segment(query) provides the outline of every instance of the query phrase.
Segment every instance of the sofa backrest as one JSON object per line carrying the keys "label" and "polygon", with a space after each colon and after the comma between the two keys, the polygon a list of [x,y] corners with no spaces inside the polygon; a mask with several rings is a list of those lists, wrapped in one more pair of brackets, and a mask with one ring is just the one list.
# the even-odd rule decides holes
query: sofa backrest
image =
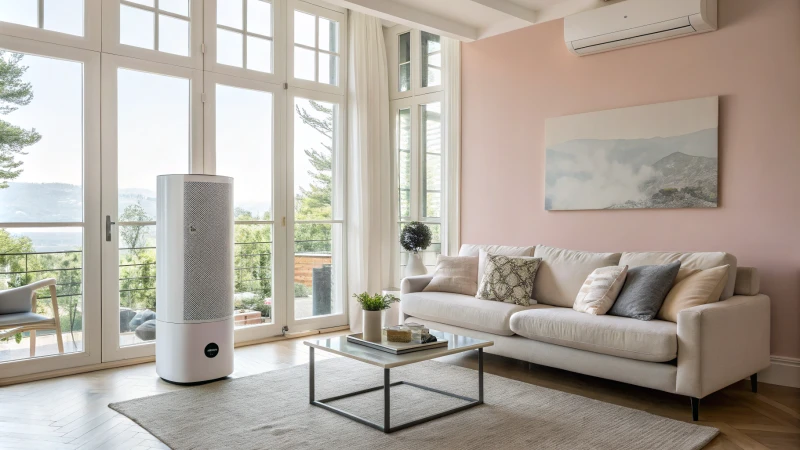
{"label": "sofa backrest", "polygon": [[543,258],[534,280],[533,297],[537,302],[549,305],[572,308],[577,295],[588,276],[597,268],[619,265],[621,253],[594,253],[556,248],[539,245],[535,248],[534,257]]}
{"label": "sofa backrest", "polygon": [[[535,246],[518,247],[514,246],[488,245],[462,244],[459,252],[459,256],[467,256],[480,257],[480,251],[483,250],[490,254],[508,256],[524,256],[528,257],[533,256]],[[479,286],[485,270],[486,261],[482,260],[479,260],[478,272],[478,282]]]}
{"label": "sofa backrest", "polygon": [[627,265],[631,267],[666,264],[677,261],[681,261],[681,269],[698,269],[703,270],[724,265],[729,265],[728,274],[728,281],[720,297],[721,301],[734,295],[734,288],[736,283],[737,273],[737,261],[735,256],[729,253],[721,252],[623,252],[618,265]]}

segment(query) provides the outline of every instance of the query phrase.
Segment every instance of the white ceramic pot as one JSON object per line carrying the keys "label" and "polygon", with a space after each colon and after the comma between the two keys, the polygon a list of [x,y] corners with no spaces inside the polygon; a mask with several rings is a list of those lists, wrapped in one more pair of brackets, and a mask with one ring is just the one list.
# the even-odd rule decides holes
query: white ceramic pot
{"label": "white ceramic pot", "polygon": [[427,274],[427,269],[424,265],[422,261],[421,256],[417,253],[409,253],[407,263],[405,270],[404,276],[407,277],[422,275]]}
{"label": "white ceramic pot", "polygon": [[382,339],[382,325],[383,311],[371,311],[363,310],[363,339],[374,342],[380,342]]}

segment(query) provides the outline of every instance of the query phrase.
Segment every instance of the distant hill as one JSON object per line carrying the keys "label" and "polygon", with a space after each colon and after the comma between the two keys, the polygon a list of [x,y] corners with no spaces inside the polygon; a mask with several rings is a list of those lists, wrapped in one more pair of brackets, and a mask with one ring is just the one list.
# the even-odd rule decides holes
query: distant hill
{"label": "distant hill", "polygon": [[[82,186],[60,183],[34,183],[10,182],[8,188],[0,190],[0,222],[82,222]],[[143,189],[121,189],[120,194],[120,210],[124,210],[127,206],[139,202],[148,214],[155,219],[156,212],[156,196],[155,192]]]}
{"label": "distant hill", "polygon": [[[82,222],[82,186],[60,183],[37,183],[9,182],[9,187],[5,189],[0,189],[0,222]],[[120,189],[119,198],[119,208],[120,212],[130,205],[138,203],[143,207],[148,216],[155,220],[156,214],[156,193],[151,190],[138,188]],[[263,217],[264,212],[271,208],[268,202],[245,202],[236,206],[252,212],[254,216]]]}

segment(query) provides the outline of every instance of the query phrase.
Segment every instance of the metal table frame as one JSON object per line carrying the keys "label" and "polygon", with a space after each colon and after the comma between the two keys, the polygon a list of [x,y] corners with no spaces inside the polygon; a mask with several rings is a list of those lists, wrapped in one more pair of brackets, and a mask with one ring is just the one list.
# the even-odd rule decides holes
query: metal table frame
{"label": "metal table frame", "polygon": [[[458,395],[437,389],[406,381],[390,382],[390,368],[384,368],[384,381],[383,385],[315,401],[315,347],[309,347],[309,403],[386,433],[390,433],[456,413],[484,403],[483,372],[483,348],[478,348],[479,359],[478,376],[478,386],[479,396],[478,400],[468,397]],[[392,427],[390,423],[390,388],[400,385],[406,385],[432,392],[467,401],[466,404]],[[383,424],[376,423],[354,414],[326,403],[379,390],[384,390],[384,415]]]}

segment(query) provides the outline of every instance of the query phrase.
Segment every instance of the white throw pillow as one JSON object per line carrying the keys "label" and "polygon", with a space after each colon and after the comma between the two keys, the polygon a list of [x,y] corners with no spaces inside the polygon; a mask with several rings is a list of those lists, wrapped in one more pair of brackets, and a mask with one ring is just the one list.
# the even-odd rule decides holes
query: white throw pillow
{"label": "white throw pillow", "polygon": [[595,315],[604,315],[611,309],[625,282],[627,271],[627,266],[609,266],[596,269],[589,275],[580,290],[573,305],[574,310]]}

